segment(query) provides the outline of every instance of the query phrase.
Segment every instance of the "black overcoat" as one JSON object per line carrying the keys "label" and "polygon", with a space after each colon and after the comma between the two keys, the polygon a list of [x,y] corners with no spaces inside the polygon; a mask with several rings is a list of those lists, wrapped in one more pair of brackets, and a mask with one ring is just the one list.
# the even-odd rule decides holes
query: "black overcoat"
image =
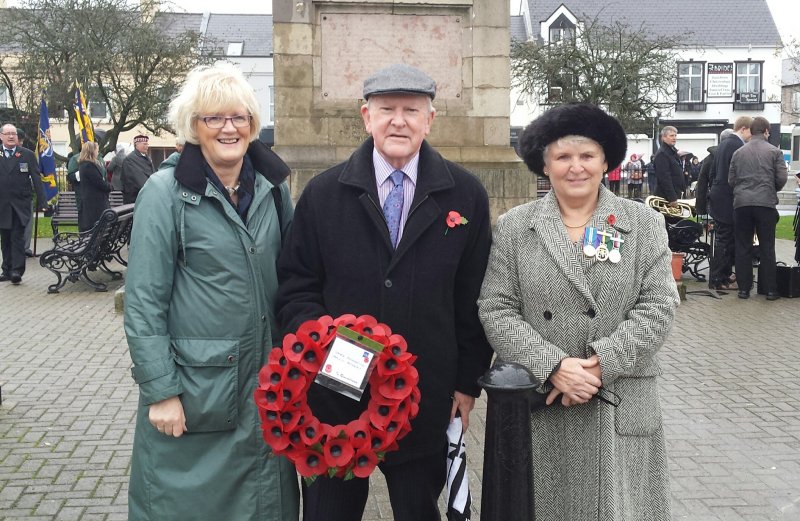
{"label": "black overcoat", "polygon": [[676,201],[682,194],[685,188],[685,182],[682,170],[681,162],[674,147],[662,144],[655,156],[653,161],[657,185],[654,195],[665,199],[670,202]]}
{"label": "black overcoat", "polygon": [[101,171],[97,164],[93,162],[85,161],[80,163],[79,169],[80,177],[80,190],[82,203],[78,213],[78,221],[79,231],[83,231],[90,230],[99,219],[105,209],[109,208],[109,201],[108,194],[112,190],[112,186],[104,179]]}
{"label": "black overcoat", "polygon": [[[387,453],[387,465],[443,451],[454,389],[477,397],[481,391],[476,381],[488,367],[492,353],[477,315],[477,301],[492,239],[487,193],[477,177],[443,158],[424,141],[420,152],[418,181],[412,206],[397,250],[392,249],[386,222],[379,204],[372,157],[373,141],[371,137],[356,150],[349,160],[322,173],[309,182],[297,203],[293,224],[278,263],[279,285],[277,315],[285,333],[295,331],[303,321],[327,314],[336,317],[347,313],[372,315],[406,338],[410,351],[419,357],[414,365],[419,370],[421,397],[419,416],[412,422],[412,432],[400,442],[400,451]],[[338,424],[354,419],[366,408],[368,392],[359,403],[313,384],[308,398],[313,411],[323,422]],[[445,221],[449,211],[457,211],[470,222],[450,229]]]}
{"label": "black overcoat", "polygon": [[733,192],[728,182],[731,159],[735,151],[742,147],[744,143],[738,135],[730,135],[719,144],[715,155],[714,164],[715,177],[710,191],[709,198],[711,205],[711,215],[715,220],[729,224],[733,224]]}
{"label": "black overcoat", "polygon": [[126,204],[135,203],[138,193],[155,170],[151,159],[137,151],[134,151],[127,155],[122,164],[122,179],[123,201]]}
{"label": "black overcoat", "polygon": [[17,146],[13,155],[9,158],[4,157],[0,149],[0,228],[7,229],[12,228],[12,212],[16,213],[23,227],[31,220],[31,213],[32,190],[36,190],[37,206],[41,208],[45,205],[45,197],[36,155],[30,150],[21,146]]}

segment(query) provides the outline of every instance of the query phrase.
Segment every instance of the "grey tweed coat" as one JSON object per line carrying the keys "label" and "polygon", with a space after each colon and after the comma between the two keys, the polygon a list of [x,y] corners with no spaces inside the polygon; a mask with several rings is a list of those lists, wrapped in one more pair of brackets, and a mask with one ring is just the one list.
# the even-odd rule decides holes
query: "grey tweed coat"
{"label": "grey tweed coat", "polygon": [[531,414],[536,518],[551,521],[625,521],[670,520],[668,471],[656,380],[660,370],[656,355],[670,329],[679,300],[670,265],[670,254],[663,216],[644,205],[618,198],[601,186],[598,206],[590,223],[601,230],[612,213],[616,219],[615,227],[624,237],[620,263],[601,262],[583,255],[580,244],[572,243],[560,219],[557,201],[552,191],[543,198],[511,209],[499,222],[479,302],[480,316],[489,340],[500,359],[522,364],[543,384],[539,392],[552,390],[548,377],[562,358],[599,355],[604,387],[622,397],[618,408],[596,400],[567,408],[558,402]]}

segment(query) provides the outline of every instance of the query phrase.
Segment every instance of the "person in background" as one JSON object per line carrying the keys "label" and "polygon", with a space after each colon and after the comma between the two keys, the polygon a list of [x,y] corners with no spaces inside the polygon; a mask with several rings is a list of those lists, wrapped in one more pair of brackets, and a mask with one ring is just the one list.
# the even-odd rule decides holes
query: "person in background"
{"label": "person in background", "polygon": [[79,167],[80,187],[82,204],[78,214],[78,224],[79,232],[91,230],[99,219],[105,209],[109,209],[109,202],[108,195],[112,188],[103,175],[98,164],[99,145],[92,141],[83,143],[79,159]]}
{"label": "person in background", "polygon": [[620,123],[593,104],[564,104],[546,111],[523,131],[520,141],[525,163],[534,174],[549,176],[552,188],[546,196],[514,208],[499,219],[489,262],[478,303],[480,319],[499,360],[523,364],[541,385],[537,390],[547,404],[530,415],[533,468],[535,518],[549,521],[604,520],[670,521],[670,497],[664,433],[656,379],[661,373],[657,355],[671,328],[679,298],[671,270],[671,255],[663,216],[644,205],[618,197],[599,185],[603,171],[623,161],[628,140]]}
{"label": "person in background", "polygon": [[639,156],[636,154],[631,154],[629,162],[625,165],[625,169],[628,179],[628,198],[637,198],[641,197],[641,191],[643,180],[643,174],[642,167]]}
{"label": "person in background", "polygon": [[647,174],[648,188],[648,194],[652,195],[655,193],[657,185],[657,179],[655,173],[655,162],[654,164],[655,155],[650,155],[650,161],[645,165],[644,170]]}
{"label": "person in background", "polygon": [[38,161],[35,153],[19,144],[17,128],[13,124],[7,123],[0,130],[3,154],[0,158],[0,249],[2,253],[2,271],[0,271],[0,282],[9,281],[13,284],[20,284],[25,271],[26,256],[25,247],[25,229],[32,217],[31,207],[32,195],[36,193],[36,207],[43,211],[46,209],[45,195],[38,167]]}
{"label": "person in background", "polygon": [[254,91],[240,70],[228,63],[193,69],[170,106],[169,119],[178,136],[187,140],[178,165],[156,172],[140,191],[135,210],[126,278],[125,329],[139,398],[131,464],[128,509],[128,521],[160,521],[184,519],[224,521],[297,521],[299,514],[299,493],[295,469],[285,457],[273,455],[262,436],[258,411],[253,398],[260,368],[266,363],[270,348],[282,344],[273,307],[277,288],[276,262],[293,214],[287,181],[290,168],[258,139],[261,111]]}
{"label": "person in background", "polygon": [[619,195],[620,191],[621,177],[621,165],[617,165],[616,167],[609,170],[607,174],[608,179],[609,183],[609,188],[615,195]]}
{"label": "person in background", "polygon": [[677,199],[681,197],[685,189],[685,185],[681,161],[678,155],[675,145],[677,141],[677,129],[672,126],[664,126],[660,133],[662,143],[653,161],[655,177],[657,181],[655,190],[652,194],[666,200],[670,206],[677,206]]}
{"label": "person in background", "polygon": [[[718,148],[717,144],[707,148],[708,154],[702,161],[695,190],[696,200],[695,208],[698,215],[708,215],[710,210],[708,202],[710,190],[715,176],[714,165],[716,155]],[[725,129],[720,133],[719,142],[721,142],[733,133],[733,129]]]}
{"label": "person in background", "polygon": [[[463,429],[468,429],[475,399],[481,392],[476,380],[488,369],[492,353],[478,318],[476,303],[491,244],[491,221],[486,191],[476,176],[444,158],[425,141],[434,119],[435,82],[424,71],[397,63],[376,72],[364,81],[361,114],[369,138],[344,162],[314,177],[306,186],[297,204],[293,227],[279,261],[280,287],[277,304],[279,317],[285,331],[293,331],[305,321],[325,315],[370,314],[406,339],[409,352],[415,354],[422,400],[410,433],[399,442],[399,450],[387,453],[379,468],[386,478],[394,521],[439,521],[438,499],[446,481],[447,425],[460,412]],[[303,489],[303,516],[305,521],[360,521],[369,495],[369,478],[349,479],[320,477]],[[321,421],[335,425],[355,419],[365,409],[368,397],[358,402],[315,384],[309,391],[309,403]],[[448,217],[457,212],[461,224],[448,228]]]}
{"label": "person in background", "polygon": [[753,118],[750,128],[751,140],[732,154],[728,182],[733,192],[733,202],[735,231],[736,271],[739,288],[738,298],[748,299],[753,281],[753,234],[758,235],[760,260],[759,276],[764,280],[759,281],[766,290],[766,299],[770,301],[780,298],[776,281],[775,232],[779,214],[776,208],[779,202],[777,194],[785,185],[788,177],[786,165],[781,150],[768,142],[770,125],[768,120],[760,116]]}
{"label": "person in background", "polygon": [[185,138],[176,138],[175,151],[172,153],[159,165],[158,170],[161,170],[168,167],[172,167],[176,166],[184,147],[185,143]]}
{"label": "person in background", "polygon": [[123,187],[122,182],[122,166],[127,154],[125,145],[121,143],[117,143],[116,148],[116,152],[108,166],[107,171],[111,178],[110,181],[114,191],[122,191]]}
{"label": "person in background", "polygon": [[728,180],[731,158],[736,151],[751,139],[750,126],[753,118],[747,116],[740,116],[734,121],[733,134],[720,142],[714,160],[714,177],[709,194],[709,203],[711,215],[714,219],[714,243],[713,256],[709,258],[709,288],[717,290],[740,290],[741,286],[735,283],[733,276],[736,252],[735,239],[735,226],[733,206],[733,192]]}
{"label": "person in background", "polygon": [[149,148],[149,137],[141,134],[134,137],[134,151],[127,155],[124,160],[122,166],[123,203],[127,204],[135,202],[139,192],[154,171],[153,163],[147,153]]}

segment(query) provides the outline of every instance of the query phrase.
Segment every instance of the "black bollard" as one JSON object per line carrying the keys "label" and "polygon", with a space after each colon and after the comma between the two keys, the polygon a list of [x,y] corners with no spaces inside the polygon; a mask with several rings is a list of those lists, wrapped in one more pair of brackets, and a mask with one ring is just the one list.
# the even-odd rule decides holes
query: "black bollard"
{"label": "black bollard", "polygon": [[540,384],[522,365],[499,361],[478,381],[488,394],[484,456],[481,509],[481,521],[535,521],[533,487],[533,474],[531,460],[531,443],[530,414],[532,409],[544,405],[544,396],[534,392]]}

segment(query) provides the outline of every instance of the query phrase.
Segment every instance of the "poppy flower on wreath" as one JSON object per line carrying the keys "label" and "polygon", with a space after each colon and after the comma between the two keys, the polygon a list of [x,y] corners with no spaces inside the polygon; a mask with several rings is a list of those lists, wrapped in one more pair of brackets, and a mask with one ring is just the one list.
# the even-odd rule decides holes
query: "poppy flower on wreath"
{"label": "poppy flower on wreath", "polygon": [[445,236],[450,229],[460,225],[466,225],[469,221],[458,212],[456,211],[450,211],[446,218],[446,222],[448,229],[445,230]]}
{"label": "poppy flower on wreath", "polygon": [[[266,363],[260,370],[254,398],[258,410],[264,440],[271,447],[274,454],[282,455],[292,461],[298,473],[309,483],[322,475],[347,479],[368,477],[389,451],[397,450],[399,441],[411,431],[411,421],[417,416],[421,397],[418,372],[413,365],[417,357],[409,352],[405,339],[371,316],[346,314],[334,319],[328,316],[303,323],[296,332],[285,335],[281,346],[271,349]],[[330,425],[320,421],[307,404],[307,394],[325,358],[339,326],[346,327],[382,345],[383,349],[376,354],[375,369],[369,376],[370,398],[367,407],[358,418],[345,425]],[[456,214],[459,220],[448,227],[468,223],[460,215]]]}

